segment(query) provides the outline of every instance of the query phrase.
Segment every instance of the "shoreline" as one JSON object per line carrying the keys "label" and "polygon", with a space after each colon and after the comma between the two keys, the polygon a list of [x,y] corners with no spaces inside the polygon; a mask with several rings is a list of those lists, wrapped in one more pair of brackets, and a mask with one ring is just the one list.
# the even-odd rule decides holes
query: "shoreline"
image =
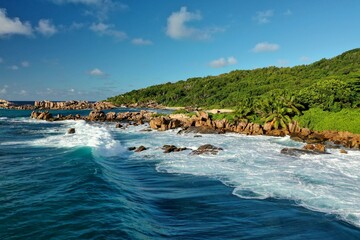
{"label": "shoreline", "polygon": [[264,126],[254,123],[239,122],[231,123],[225,119],[219,120],[212,120],[207,112],[196,112],[196,115],[190,117],[183,114],[170,114],[163,116],[157,116],[155,112],[143,110],[139,112],[121,112],[117,113],[112,111],[105,114],[103,111],[93,110],[88,116],[72,115],[64,116],[59,114],[54,117],[47,111],[43,112],[35,111],[32,112],[30,118],[40,120],[52,121],[75,120],[83,120],[91,122],[95,121],[100,122],[112,122],[120,124],[124,122],[131,125],[141,125],[149,122],[150,129],[161,131],[165,131],[171,129],[182,129],[177,133],[181,133],[216,134],[220,134],[230,132],[247,135],[258,135],[282,137],[289,136],[292,140],[305,143],[312,145],[321,144],[330,148],[343,148],[360,150],[360,134],[354,134],[349,132],[331,131],[315,131],[305,128],[301,128],[297,122],[293,122],[288,125],[288,129],[271,129],[267,128],[266,123]]}

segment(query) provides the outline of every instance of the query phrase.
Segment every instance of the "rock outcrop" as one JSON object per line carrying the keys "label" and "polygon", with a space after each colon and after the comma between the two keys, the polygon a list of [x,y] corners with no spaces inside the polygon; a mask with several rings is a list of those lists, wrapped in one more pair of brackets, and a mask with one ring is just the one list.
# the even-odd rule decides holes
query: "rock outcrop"
{"label": "rock outcrop", "polygon": [[218,154],[219,151],[223,150],[222,148],[213,146],[214,145],[208,144],[206,144],[201,146],[196,150],[194,150],[190,153],[193,155],[210,154],[214,155]]}
{"label": "rock outcrop", "polygon": [[88,117],[88,120],[91,121],[104,121],[106,120],[106,116],[104,112],[103,111],[99,111],[95,110],[93,111],[91,111]]}
{"label": "rock outcrop", "polygon": [[306,154],[313,155],[326,154],[326,152],[321,152],[309,150],[304,149],[292,148],[285,148],[281,150],[281,153],[286,155],[293,156],[300,156]]}
{"label": "rock outcrop", "polygon": [[241,122],[230,122],[226,119],[218,120],[213,120],[206,112],[197,112],[196,114],[190,117],[183,114],[171,115],[168,117],[162,116],[153,118],[150,122],[150,127],[157,130],[164,131],[169,129],[182,128],[178,133],[181,134],[191,133],[212,134],[230,132],[232,132],[249,135],[263,135],[283,137],[283,136],[290,135],[291,139],[298,141],[305,142],[309,144],[324,144],[329,147],[339,146],[355,149],[360,149],[360,134],[353,134],[348,132],[328,131],[319,132],[310,130],[306,128],[301,128],[298,123],[294,121],[290,123],[286,129],[272,129],[271,124],[264,124],[264,126],[255,123]]}
{"label": "rock outcrop", "polygon": [[147,148],[143,146],[139,146],[135,151],[136,152],[141,152],[147,150]]}
{"label": "rock outcrop", "polygon": [[42,120],[51,121],[53,119],[52,114],[47,111],[43,112],[37,112],[33,111],[30,118],[36,119],[38,120]]}
{"label": "rock outcrop", "polygon": [[[230,122],[226,119],[218,120],[213,120],[206,112],[198,112],[191,117],[183,114],[172,114],[168,116],[154,116],[153,112],[146,111],[134,112],[109,112],[106,114],[102,111],[93,109],[87,117],[83,117],[79,115],[70,115],[66,116],[58,115],[54,117],[47,112],[40,112],[32,111],[31,118],[50,121],[56,121],[72,119],[74,120],[99,121],[108,121],[121,122],[126,121],[128,124],[139,125],[149,121],[150,128],[160,131],[165,131],[171,129],[175,129],[182,128],[177,134],[185,134],[189,133],[202,134],[219,134],[229,132],[251,135],[260,135],[277,136],[282,137],[288,135],[295,141],[305,142],[312,145],[317,146],[321,144],[329,148],[340,147],[355,149],[360,149],[360,134],[353,134],[348,132],[328,131],[319,132],[310,130],[306,128],[301,128],[297,122],[290,123],[286,129],[273,129],[268,123],[263,126],[256,123],[251,123],[240,121],[236,121]],[[321,153],[321,149],[317,149]],[[121,127],[121,125],[116,126]]]}
{"label": "rock outcrop", "polygon": [[164,149],[164,153],[178,152],[186,150],[188,150],[188,148],[184,147],[183,148],[179,148],[174,145],[164,145],[162,148],[163,151]]}
{"label": "rock outcrop", "polygon": [[107,102],[97,102],[93,103],[86,101],[74,101],[76,100],[68,101],[62,101],[60,102],[50,101],[44,100],[46,101],[35,101],[34,106],[37,109],[53,109],[72,110],[93,109],[99,110],[110,109],[117,107],[111,103]]}

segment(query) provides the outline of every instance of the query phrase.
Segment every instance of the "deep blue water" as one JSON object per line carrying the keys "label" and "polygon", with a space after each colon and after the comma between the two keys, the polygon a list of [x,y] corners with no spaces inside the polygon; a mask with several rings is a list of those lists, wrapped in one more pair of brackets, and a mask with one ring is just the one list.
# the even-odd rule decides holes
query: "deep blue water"
{"label": "deep blue water", "polygon": [[[298,144],[288,140],[261,137],[257,138],[232,136],[204,136],[198,139],[191,136],[179,136],[174,132],[142,132],[144,126],[132,127],[125,130],[115,129],[112,123],[93,124],[71,121],[51,123],[27,119],[31,111],[0,110],[0,239],[360,239],[359,210],[356,200],[358,196],[357,181],[351,186],[352,174],[345,172],[348,166],[339,166],[341,174],[326,167],[341,158],[335,154],[327,163],[322,159],[316,159],[317,168],[315,173],[300,164],[305,160],[309,166],[309,159],[284,158],[274,152],[263,157],[245,151],[241,146],[253,146],[257,153],[262,150],[256,148],[273,146],[276,150],[282,146],[290,146]],[[163,144],[185,145],[195,147],[213,141],[226,150],[217,156],[192,157],[188,152],[163,154],[160,148]],[[126,147],[146,145],[150,149],[139,154],[127,151]],[[359,154],[350,152],[347,160],[356,165]],[[280,170],[289,173],[279,178],[280,161],[283,169],[288,161],[290,170]],[[77,132],[73,135],[66,135],[68,127],[75,127]],[[315,197],[313,191],[322,193]],[[263,160],[268,164],[262,168]]]}

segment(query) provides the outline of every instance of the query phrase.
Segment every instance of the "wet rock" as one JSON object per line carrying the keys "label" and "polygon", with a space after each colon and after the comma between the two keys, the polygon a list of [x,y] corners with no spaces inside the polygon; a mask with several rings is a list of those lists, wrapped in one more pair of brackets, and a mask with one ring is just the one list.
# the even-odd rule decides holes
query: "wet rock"
{"label": "wet rock", "polygon": [[340,149],[340,153],[345,154],[349,153],[345,150],[343,149],[342,149]]}
{"label": "wet rock", "polygon": [[290,148],[285,148],[281,150],[281,153],[286,155],[293,156],[300,156],[305,154],[314,155],[325,154],[329,154],[326,152],[321,152],[309,150],[304,149]]}
{"label": "wet rock", "polygon": [[74,134],[76,132],[75,129],[76,128],[69,128],[67,132],[69,134]]}
{"label": "wet rock", "polygon": [[165,145],[161,148],[164,150],[164,153],[178,152],[186,150],[187,150],[189,149],[185,147],[183,148],[179,148],[174,145]]}
{"label": "wet rock", "polygon": [[177,134],[197,133],[202,134],[217,134],[224,133],[224,129],[216,129],[205,127],[198,127],[190,126],[192,127],[185,128],[179,131],[178,132]]}
{"label": "wet rock", "polygon": [[191,152],[192,155],[208,154],[212,154],[214,155],[218,154],[219,151],[224,149],[217,147],[216,147],[210,144],[207,144],[200,146],[198,149]]}
{"label": "wet rock", "polygon": [[196,138],[202,137],[202,135],[194,135],[195,139]]}
{"label": "wet rock", "polygon": [[123,127],[122,124],[118,123],[115,125],[115,128],[122,128]]}
{"label": "wet rock", "polygon": [[148,128],[140,130],[140,132],[151,132],[153,130],[151,128]]}
{"label": "wet rock", "polygon": [[141,152],[147,150],[147,148],[143,146],[138,147],[135,151],[136,152]]}
{"label": "wet rock", "polygon": [[133,151],[137,148],[135,147],[128,147],[129,152],[130,151]]}
{"label": "wet rock", "polygon": [[325,145],[321,144],[306,144],[303,148],[303,149],[308,150],[314,151],[318,152],[325,153],[326,151]]}

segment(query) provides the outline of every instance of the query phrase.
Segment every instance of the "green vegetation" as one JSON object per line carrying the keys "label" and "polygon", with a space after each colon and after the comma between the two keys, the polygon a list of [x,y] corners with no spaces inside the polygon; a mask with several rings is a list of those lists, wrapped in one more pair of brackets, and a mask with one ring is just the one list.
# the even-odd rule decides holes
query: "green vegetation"
{"label": "green vegetation", "polygon": [[354,133],[360,134],[360,109],[344,109],[338,112],[334,112],[324,111],[318,108],[314,108],[303,112],[303,116],[296,116],[295,118],[302,126],[307,127],[311,129],[321,131],[325,130],[348,131]]}
{"label": "green vegetation", "polygon": [[[179,81],[175,83],[167,83],[148,87],[109,98],[108,101],[118,104],[125,104],[155,102],[167,106],[186,106],[199,107],[207,109],[216,108],[230,108],[235,110],[234,114],[213,115],[213,118],[225,118],[231,121],[250,121],[260,123],[270,122],[273,128],[286,128],[287,123],[295,117],[304,126],[314,129],[320,129],[320,125],[324,124],[322,129],[338,129],[324,122],[337,122],[345,113],[359,110],[360,104],[360,48],[343,53],[331,59],[323,59],[312,64],[282,68],[272,67],[250,70],[238,70],[225,74],[200,78],[191,78],[185,81]],[[344,125],[333,123],[343,130],[358,131],[355,121],[344,121]],[[323,116],[317,119],[316,114]],[[302,112],[306,113],[301,116]]]}

